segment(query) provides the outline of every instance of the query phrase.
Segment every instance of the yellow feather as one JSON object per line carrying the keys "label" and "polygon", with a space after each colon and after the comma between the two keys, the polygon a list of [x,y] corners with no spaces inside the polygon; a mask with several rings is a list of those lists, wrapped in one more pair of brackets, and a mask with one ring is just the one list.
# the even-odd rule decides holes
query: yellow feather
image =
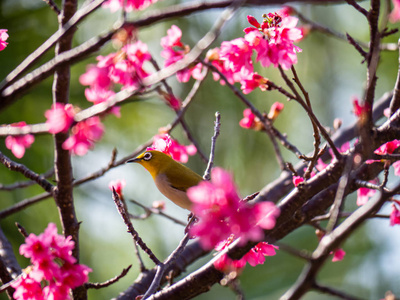
{"label": "yellow feather", "polygon": [[161,193],[180,207],[190,210],[192,204],[186,193],[187,189],[200,183],[203,179],[202,177],[185,166],[179,163],[167,155],[159,151],[151,150],[143,153],[134,159],[127,161],[138,163],[140,164],[149,171],[157,187]]}

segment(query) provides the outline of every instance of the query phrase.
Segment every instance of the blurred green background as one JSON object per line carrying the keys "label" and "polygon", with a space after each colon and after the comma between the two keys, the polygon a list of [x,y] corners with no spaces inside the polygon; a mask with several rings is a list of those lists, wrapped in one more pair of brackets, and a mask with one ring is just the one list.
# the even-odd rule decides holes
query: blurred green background
{"label": "blurred green background", "polygon": [[[165,199],[156,189],[148,173],[138,165],[124,165],[109,172],[104,176],[75,189],[75,202],[78,219],[82,221],[80,237],[81,262],[92,268],[90,282],[103,282],[117,275],[128,265],[133,264],[132,271],[117,283],[105,289],[89,292],[89,299],[110,299],[128,287],[138,275],[138,265],[133,252],[133,243],[114,206],[108,186],[112,179],[126,179],[125,197],[150,205],[153,201]],[[278,177],[280,172],[266,134],[243,129],[238,125],[244,106],[232,93],[209,76],[195,98],[185,116],[193,135],[198,141],[203,151],[208,154],[213,131],[214,113],[220,111],[222,118],[221,134],[217,142],[215,165],[232,171],[242,197],[257,191],[269,182]],[[316,114],[325,126],[331,126],[334,118],[341,118],[345,127],[355,121],[352,111],[351,96],[362,96],[366,73],[361,57],[353,48],[343,41],[314,32],[298,44],[304,51],[298,55],[297,71],[310,96]],[[363,299],[382,299],[387,289],[400,294],[399,228],[389,226],[389,220],[380,219],[370,221],[356,232],[343,246],[347,254],[343,261],[334,263],[328,262],[318,277],[320,283],[344,290]],[[102,140],[85,157],[73,157],[74,176],[77,180],[107,165],[113,148],[117,148],[119,158],[129,154],[138,146],[149,139],[174,119],[174,113],[154,94],[144,101],[132,102],[121,107],[122,117],[109,116],[103,120],[107,131]],[[1,0],[0,5],[0,28],[9,30],[8,48],[0,53],[0,78],[2,79],[57,29],[56,15],[41,1],[21,0]],[[240,280],[247,299],[277,299],[293,284],[303,267],[303,261],[279,250],[276,256],[268,257],[264,265],[246,268]],[[284,102],[285,107],[275,124],[304,153],[311,151],[313,141],[310,123],[305,114],[296,103],[288,101],[276,92],[253,91],[248,97],[259,110],[267,112],[274,101]],[[147,43],[154,58],[162,65],[159,41],[173,23],[182,29],[184,42],[192,46],[207,32],[221,11],[213,10],[158,24],[140,30],[139,38]],[[358,40],[368,41],[368,23],[353,9],[346,5],[314,6],[297,4],[296,8],[311,19],[343,33],[347,32]],[[51,86],[53,78],[49,78],[0,113],[0,125],[23,121],[31,124],[45,122],[44,111],[50,108],[52,101]],[[2,220],[0,226],[12,243],[16,253],[23,240],[13,223],[19,222],[30,232],[40,234],[49,222],[56,222],[60,228],[56,207],[52,200],[48,199]],[[182,227],[156,215],[145,221],[134,221],[133,224],[144,240],[159,258],[163,259],[176,247],[183,234]],[[4,140],[0,141],[0,151],[38,173],[48,171],[53,165],[52,137],[40,134],[21,160],[16,159],[4,145]],[[100,9],[79,26],[74,42],[77,46],[91,37],[109,29],[120,15]],[[253,8],[244,7],[229,21],[213,47],[219,46],[221,42],[243,36],[242,29],[248,26],[246,16],[251,14],[261,21],[261,15],[279,8],[258,6]],[[70,102],[82,108],[92,106],[85,100],[84,91],[78,80],[88,64],[94,63],[97,54],[105,55],[114,50],[110,42],[100,52],[72,67]],[[398,68],[398,54],[394,52],[383,52],[378,75],[377,98],[394,86]],[[283,242],[299,249],[313,251],[318,243],[312,227],[305,227],[286,237]],[[0,191],[0,210],[4,209],[22,200],[42,192],[41,188],[33,186],[11,192]],[[228,288],[215,285],[210,292],[196,299],[234,299],[234,294]],[[0,166],[0,184],[8,184],[25,179],[19,174]],[[184,99],[193,82],[179,85],[174,76],[168,80],[177,96]],[[283,84],[276,69],[268,68],[257,71],[278,84]],[[166,212],[186,221],[187,212],[167,202]],[[189,159],[188,166],[201,174],[206,167],[197,156]],[[182,143],[188,144],[181,129],[177,127],[171,134]],[[331,299],[335,298],[311,292],[303,299]],[[283,155],[288,162],[297,163],[297,158],[283,148]],[[149,9],[161,8],[179,2],[166,0]],[[347,202],[347,209],[355,209],[355,195],[350,195]],[[189,272],[200,267],[205,258],[188,268]],[[397,43],[399,35],[395,34],[384,41]],[[144,13],[130,13],[129,19],[135,20]],[[28,262],[17,255],[22,267],[26,267]],[[40,62],[45,61],[53,56],[51,50]],[[131,212],[141,212],[137,207],[130,205]],[[148,268],[154,266],[145,258]]]}

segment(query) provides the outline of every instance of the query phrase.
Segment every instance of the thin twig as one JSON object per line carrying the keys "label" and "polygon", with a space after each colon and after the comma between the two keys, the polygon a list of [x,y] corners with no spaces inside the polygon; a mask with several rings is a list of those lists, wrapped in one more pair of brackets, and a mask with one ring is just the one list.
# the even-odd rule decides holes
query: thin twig
{"label": "thin twig", "polygon": [[128,267],[123,269],[121,273],[113,278],[110,279],[102,283],[86,283],[85,286],[88,289],[99,289],[107,287],[117,282],[122,278],[128,273],[132,266],[133,265],[129,265]]}
{"label": "thin twig", "polygon": [[57,5],[53,0],[43,0],[53,11],[57,13],[57,15],[59,15],[61,11],[60,10]]}
{"label": "thin twig", "polygon": [[20,223],[16,222],[15,224],[18,230],[24,238],[27,238],[28,236],[28,234],[26,230]]}
{"label": "thin twig", "polygon": [[151,215],[152,214],[156,214],[164,217],[172,221],[177,224],[184,226],[188,225],[186,223],[171,216],[165,213],[160,210],[155,208],[151,208],[144,205],[139,202],[136,201],[132,199],[129,201],[142,208]]}
{"label": "thin twig", "polygon": [[365,16],[367,17],[368,15],[368,11],[366,10],[362,7],[354,0],[345,0],[348,4],[352,6],[361,13]]}
{"label": "thin twig", "polygon": [[214,134],[212,138],[211,139],[211,147],[210,154],[207,167],[204,173],[203,178],[204,180],[209,181],[211,178],[211,171],[214,163],[214,159],[215,151],[216,141],[220,133],[220,128],[221,124],[220,121],[221,117],[219,112],[216,112],[215,115],[216,119],[214,123]]}
{"label": "thin twig", "polygon": [[361,300],[362,298],[355,297],[353,296],[338,290],[331,287],[320,285],[319,283],[315,282],[314,282],[312,286],[312,288],[320,292],[338,297],[338,298],[346,300]]}
{"label": "thin twig", "polygon": [[[30,180],[31,181],[27,181],[17,182],[12,184],[6,185],[0,184],[0,190],[9,191],[15,190],[16,189],[25,188],[33,185],[37,183],[37,182]],[[54,175],[54,169],[52,169],[40,175],[41,176],[44,178],[48,178]]]}
{"label": "thin twig", "polygon": [[276,140],[276,137],[273,132],[271,128],[271,122],[266,118],[263,115],[241,92],[240,90],[229,82],[224,74],[217,69],[216,67],[209,63],[204,61],[200,61],[214,72],[218,73],[221,79],[225,82],[226,86],[230,88],[235,95],[248,107],[250,108],[253,113],[257,116],[264,126],[266,130],[265,131],[272,143],[274,148],[275,155],[281,170],[286,170],[286,165]]}
{"label": "thin twig", "polygon": [[331,148],[336,158],[339,159],[341,158],[341,155],[337,148],[330,137],[326,130],[319,121],[318,119],[315,115],[310,109],[297,91],[293,84],[286,75],[281,66],[278,67],[278,68],[282,77],[286,83],[292,91],[296,96],[296,100],[304,109],[306,111],[312,122],[316,124],[319,130],[324,138]]}
{"label": "thin twig", "polygon": [[[178,246],[169,256],[164,263],[160,262],[157,266],[156,275],[155,275],[151,284],[149,288],[146,292],[142,299],[145,299],[154,294],[160,285],[161,280],[166,270],[170,268],[177,258],[182,252],[190,239],[190,234],[186,233],[184,237],[180,242]],[[192,216],[187,225],[189,227],[195,220],[195,216]]]}
{"label": "thin twig", "polygon": [[36,173],[29,169],[24,165],[13,161],[2,153],[1,151],[0,153],[0,163],[10,170],[18,172],[24,175],[25,177],[34,181],[46,191],[51,194],[52,194],[53,196],[56,191],[56,187],[44,178],[44,176]]}
{"label": "thin twig", "polygon": [[340,179],[334,202],[329,213],[330,215],[329,221],[326,227],[326,232],[329,233],[335,228],[338,222],[340,213],[343,207],[344,199],[349,182],[349,177],[353,167],[353,159],[355,155],[351,154],[347,157],[343,173]]}
{"label": "thin twig", "polygon": [[[398,65],[398,70],[397,77],[393,92],[393,97],[390,103],[390,110],[389,114],[390,116],[393,115],[394,112],[400,108],[400,51],[398,54],[399,56],[398,61],[399,67]],[[400,45],[400,40],[399,38],[398,45]]]}
{"label": "thin twig", "polygon": [[128,231],[132,236],[134,240],[134,242],[138,244],[142,249],[157,266],[161,263],[160,261],[148,247],[140,237],[137,232],[134,228],[130,220],[128,212],[126,211],[124,206],[118,194],[119,193],[116,193],[114,187],[113,190],[113,199],[117,207],[117,209],[121,216],[124,222],[128,229]]}
{"label": "thin twig", "polygon": [[[181,124],[182,128],[183,128],[187,138],[193,143],[196,148],[198,153],[203,160],[207,162],[207,159],[200,146],[196,139],[194,139],[189,129],[187,123],[184,121],[183,116],[178,119]],[[172,89],[165,79],[164,78],[161,82],[167,90],[168,94],[174,97],[175,97]],[[156,70],[156,71],[160,71],[160,69],[156,61],[155,61],[152,57],[150,61]],[[178,116],[180,112],[180,110],[175,111]]]}
{"label": "thin twig", "polygon": [[[312,122],[314,141],[314,152],[312,157],[304,174],[304,177],[306,180],[310,178],[311,172],[313,171],[315,163],[317,162],[319,155],[320,150],[319,147],[321,143],[321,140],[317,124],[314,122]],[[313,112],[312,106],[310,101],[308,92],[306,90],[302,84],[299,77],[298,78],[297,72],[294,66],[293,67],[292,65],[291,70],[294,76],[294,80],[302,92],[303,95],[305,99],[307,105],[310,111]]]}

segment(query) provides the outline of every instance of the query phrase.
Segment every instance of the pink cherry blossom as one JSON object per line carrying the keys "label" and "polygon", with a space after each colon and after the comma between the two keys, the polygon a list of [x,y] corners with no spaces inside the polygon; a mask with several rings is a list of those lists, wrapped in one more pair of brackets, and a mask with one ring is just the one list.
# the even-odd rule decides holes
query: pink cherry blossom
{"label": "pink cherry blossom", "polygon": [[[261,242],[256,245],[247,253],[239,260],[233,260],[226,254],[221,255],[214,263],[215,268],[226,273],[233,271],[239,272],[245,267],[246,263],[254,267],[254,266],[265,263],[265,256],[272,256],[276,255],[275,249],[279,249],[279,247],[269,244],[265,242]],[[233,239],[231,237],[226,240],[218,244],[215,248],[217,251],[221,251],[229,246]]]}
{"label": "pink cherry blossom", "polygon": [[48,126],[48,131],[53,134],[61,132],[67,132],[74,121],[75,112],[73,107],[70,103],[65,105],[60,103],[56,103],[52,105],[51,109],[45,112],[45,117],[47,118],[46,123]]}
{"label": "pink cherry blossom", "polygon": [[256,22],[255,18],[251,16],[248,16],[249,23],[255,27],[245,28],[244,32],[246,33],[245,39],[257,53],[257,59],[265,68],[272,64],[275,68],[281,65],[283,69],[287,70],[291,68],[292,65],[297,63],[297,53],[303,51],[292,43],[298,41],[302,38],[302,31],[296,27],[298,20],[297,18],[289,16],[283,16],[278,13],[270,13],[264,17],[263,23]]}
{"label": "pink cherry blossom", "polygon": [[16,290],[15,291],[13,295],[13,298],[17,300],[24,300],[28,299],[35,300],[45,300],[42,289],[41,284],[41,283],[34,280],[28,275],[29,276],[21,276],[17,278],[17,280],[12,283],[12,287]]}
{"label": "pink cherry blossom", "polygon": [[[32,143],[33,143],[35,139],[33,135],[29,134],[24,135],[12,136],[7,136],[5,140],[5,144],[7,148],[11,150],[15,157],[19,158],[19,159],[23,157],[25,153],[25,149],[30,147]],[[10,125],[14,127],[18,127],[22,128],[26,126],[26,122],[21,122],[12,124]]]}
{"label": "pink cherry blossom", "polygon": [[359,104],[359,100],[357,97],[353,97],[353,112],[356,116],[360,118],[365,116],[366,114],[370,112],[371,108],[369,104],[367,103],[365,103],[362,105]]}
{"label": "pink cherry blossom", "polygon": [[89,149],[93,148],[95,142],[97,142],[102,136],[104,132],[104,128],[101,122],[99,117],[92,117],[88,119],[78,123],[71,130],[72,134],[62,145],[63,149],[69,150],[74,154],[81,156],[86,154]]}
{"label": "pink cherry blossom", "polygon": [[315,166],[317,170],[321,172],[323,170],[329,165],[327,164],[325,164],[323,160],[320,157],[317,161],[317,164]]}
{"label": "pink cherry blossom", "polygon": [[224,62],[224,68],[238,74],[241,79],[247,78],[254,73],[253,68],[253,63],[251,58],[253,51],[253,49],[247,41],[243,38],[238,38],[231,41],[225,41],[221,43],[220,51],[219,56],[220,60]]}
{"label": "pink cherry blossom", "polygon": [[394,175],[399,176],[400,176],[400,161],[397,161],[392,164],[392,165],[394,169]]}
{"label": "pink cherry blossom", "polygon": [[167,103],[172,109],[176,111],[180,109],[181,105],[181,101],[173,95],[166,93],[163,96]]}
{"label": "pink cherry blossom", "polygon": [[[161,38],[161,45],[163,49],[160,55],[165,59],[164,66],[169,66],[184,58],[186,54],[190,51],[190,47],[188,45],[184,45],[181,41],[182,33],[179,27],[173,24],[170,29],[167,30],[167,36]],[[176,74],[178,81],[183,82],[188,82],[191,77],[198,80],[202,80],[204,77],[202,73],[202,63],[197,64],[183,69],[177,72]]]}
{"label": "pink cherry blossom", "polygon": [[[90,87],[84,91],[87,100],[96,104],[109,101],[114,96],[117,85],[122,85],[121,89],[135,90],[142,87],[142,79],[150,75],[144,68],[144,64],[151,60],[151,56],[145,43],[138,40],[131,43],[126,43],[118,52],[110,54],[104,57],[102,56],[97,56],[98,64],[89,66],[86,73],[82,74],[79,79],[81,84]],[[121,115],[119,107],[113,107],[109,111],[117,116]],[[131,29],[126,30],[131,32]]]}
{"label": "pink cherry blossom", "polygon": [[346,253],[343,249],[339,248],[341,249],[337,249],[334,251],[330,253],[333,254],[332,262],[340,261],[343,260],[344,257]]}
{"label": "pink cherry blossom", "polygon": [[272,120],[274,120],[278,117],[280,113],[283,109],[284,108],[284,104],[279,102],[274,102],[270,109],[269,113],[268,114],[268,118]]}
{"label": "pink cherry blossom", "polygon": [[[361,206],[367,203],[370,197],[371,198],[376,192],[376,190],[371,189],[363,187],[362,187],[357,190],[357,200],[356,204],[359,206]],[[375,184],[379,181],[375,180],[371,180],[370,182],[374,184]]]}
{"label": "pink cherry blossom", "polygon": [[33,299],[41,300],[50,299],[64,300],[69,299],[70,290],[84,284],[88,279],[88,274],[92,270],[84,265],[76,264],[76,259],[71,255],[75,245],[70,236],[66,238],[57,234],[57,228],[54,223],[50,223],[43,233],[37,236],[31,233],[26,239],[25,242],[20,248],[20,253],[31,260],[32,265],[30,269],[29,273],[22,275],[19,279],[12,283],[12,286],[15,290],[13,297],[18,300]]}
{"label": "pink cherry blossom", "polygon": [[109,75],[109,68],[105,67],[100,68],[100,67],[92,65],[89,65],[86,72],[79,77],[79,81],[81,85],[95,87],[101,89],[107,89],[111,86],[111,81]]}
{"label": "pink cherry blossom", "polygon": [[9,35],[7,33],[8,30],[6,29],[0,29],[0,51],[4,50],[8,44],[6,41],[8,39]]}
{"label": "pink cherry blossom", "polygon": [[108,186],[111,191],[115,190],[115,192],[120,196],[118,197],[122,197],[122,189],[126,186],[126,182],[125,179],[118,179],[110,181]]}
{"label": "pink cherry blossom", "polygon": [[244,118],[240,120],[239,125],[244,128],[249,129],[254,127],[255,123],[255,119],[256,117],[250,108],[246,108],[243,112],[243,114]]}
{"label": "pink cherry blossom", "polygon": [[396,139],[382,145],[377,149],[373,152],[376,154],[380,155],[393,154],[393,153],[400,145],[400,140],[396,140]]}
{"label": "pink cherry blossom", "polygon": [[143,10],[152,4],[158,1],[159,0],[108,0],[103,3],[102,7],[110,9],[111,12],[114,12],[120,9],[124,8],[126,12],[130,12],[134,10]]}
{"label": "pink cherry blossom", "polygon": [[293,176],[292,181],[295,187],[297,187],[300,183],[304,182],[304,178],[300,176]]}
{"label": "pink cherry blossom", "polygon": [[[224,61],[220,59],[220,48],[216,48],[209,50],[206,55],[206,61],[210,62],[215,68],[225,76],[227,80],[230,84],[234,84],[236,82],[240,82],[242,78],[241,77],[239,73],[234,72],[230,69],[225,67],[225,65]],[[213,72],[213,79],[216,81],[220,80],[221,85],[225,85],[226,84],[224,80],[220,79],[220,75],[216,72]]]}
{"label": "pink cherry blossom", "polygon": [[205,249],[211,249],[221,241],[232,235],[236,238],[240,238],[240,243],[243,244],[250,240],[253,241],[260,240],[264,235],[263,229],[270,229],[274,227],[276,218],[279,216],[279,209],[272,203],[267,202],[261,203],[257,203],[252,206],[240,200],[236,187],[230,174],[226,171],[220,168],[216,168],[212,170],[211,182],[205,181],[194,187],[189,188],[187,193],[193,204],[192,212],[199,218],[199,222],[190,228],[190,233],[195,236],[199,237],[201,245]]}
{"label": "pink cherry blossom", "polygon": [[153,201],[152,204],[152,208],[154,208],[160,210],[165,210],[165,202],[163,201]]}
{"label": "pink cherry blossom", "polygon": [[263,91],[264,91],[268,89],[268,79],[263,77],[257,73],[253,73],[252,75],[247,78],[242,79],[241,82],[241,88],[244,94],[248,94],[252,91],[257,88],[259,88]]}
{"label": "pink cherry blossom", "polygon": [[161,134],[153,137],[153,142],[152,146],[147,148],[147,150],[156,150],[164,153],[170,155],[173,159],[178,161],[182,163],[186,163],[188,161],[189,155],[192,156],[197,153],[197,148],[193,145],[189,145],[187,146],[179,144],[176,140],[172,139],[170,135],[166,134]]}
{"label": "pink cherry blossom", "polygon": [[253,267],[257,265],[262,264],[265,262],[265,256],[272,256],[276,255],[276,253],[275,249],[279,249],[279,247],[274,245],[269,244],[265,242],[260,242],[255,246],[247,253],[244,255],[243,259]]}
{"label": "pink cherry blossom", "polygon": [[400,211],[399,209],[400,205],[400,201],[396,200],[393,200],[392,205],[392,211],[390,215],[390,225],[393,226],[397,224],[400,224]]}
{"label": "pink cherry blossom", "polygon": [[399,21],[400,19],[400,0],[392,0],[393,6],[394,6],[392,11],[389,16],[389,20],[391,23],[395,23]]}

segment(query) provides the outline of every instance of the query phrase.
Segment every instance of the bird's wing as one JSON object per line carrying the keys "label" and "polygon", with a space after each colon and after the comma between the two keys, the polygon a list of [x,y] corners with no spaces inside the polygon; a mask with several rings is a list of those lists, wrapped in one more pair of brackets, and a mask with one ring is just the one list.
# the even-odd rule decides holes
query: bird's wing
{"label": "bird's wing", "polygon": [[[171,187],[177,190],[181,191],[186,192],[188,188],[196,185],[202,180],[201,176],[197,174],[189,176],[182,175],[182,174],[186,174],[188,173],[180,172],[175,172],[167,175],[167,179],[170,184]],[[171,182],[175,182],[172,185]]]}

